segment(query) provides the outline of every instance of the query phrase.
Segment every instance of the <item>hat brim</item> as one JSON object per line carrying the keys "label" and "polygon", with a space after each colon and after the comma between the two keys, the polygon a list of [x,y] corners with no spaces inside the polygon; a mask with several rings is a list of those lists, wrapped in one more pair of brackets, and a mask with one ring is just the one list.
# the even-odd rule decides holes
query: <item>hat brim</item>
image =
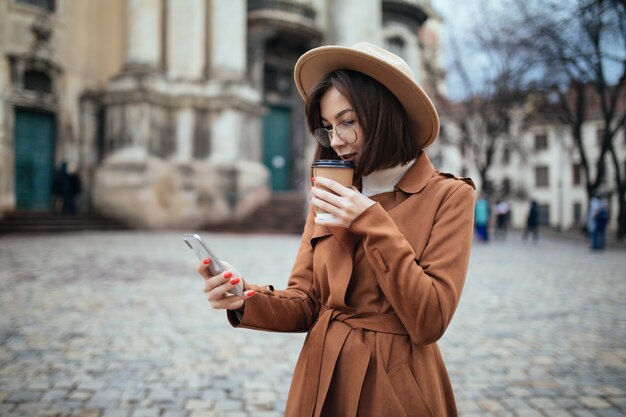
{"label": "hat brim", "polygon": [[300,57],[294,69],[294,79],[298,90],[303,99],[307,98],[311,90],[323,76],[333,71],[344,69],[358,71],[375,79],[386,87],[399,100],[406,112],[413,131],[421,148],[426,148],[434,142],[439,132],[439,119],[436,109],[428,96],[413,78],[389,63],[367,53],[361,52],[352,48],[339,46],[323,46],[311,50]]}

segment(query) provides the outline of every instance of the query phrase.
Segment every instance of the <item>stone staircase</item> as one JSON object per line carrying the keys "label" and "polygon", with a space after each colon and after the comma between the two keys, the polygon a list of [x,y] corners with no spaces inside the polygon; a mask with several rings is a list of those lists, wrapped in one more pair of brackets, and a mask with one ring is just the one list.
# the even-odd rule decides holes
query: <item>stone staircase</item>
{"label": "stone staircase", "polygon": [[203,229],[208,231],[238,233],[259,233],[282,234],[301,234],[304,228],[306,213],[306,195],[302,193],[289,192],[287,193],[274,193],[267,204],[258,208],[254,213],[241,221],[237,222],[214,226],[208,226]]}
{"label": "stone staircase", "polygon": [[88,230],[128,230],[129,227],[117,221],[94,214],[77,214],[73,215],[44,212],[21,212],[17,212],[7,213],[0,221],[0,235],[15,234],[42,234],[62,232],[70,232]]}

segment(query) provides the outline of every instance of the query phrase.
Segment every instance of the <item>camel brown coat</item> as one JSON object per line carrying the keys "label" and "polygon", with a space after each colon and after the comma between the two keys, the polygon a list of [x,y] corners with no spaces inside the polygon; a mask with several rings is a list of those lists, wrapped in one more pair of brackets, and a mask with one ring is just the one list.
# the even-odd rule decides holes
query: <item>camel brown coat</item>
{"label": "camel brown coat", "polygon": [[357,218],[348,229],[315,225],[312,211],[308,217],[297,258],[286,291],[273,291],[266,287],[246,284],[246,288],[261,292],[246,301],[241,322],[232,310],[227,316],[234,326],[285,332],[308,332],[294,373],[285,413],[285,417],[334,416],[457,416],[452,388],[436,342],[444,333],[458,304],[465,279],[473,231],[474,192],[472,180],[459,179],[435,170],[423,151],[392,192],[370,197],[377,202]]}

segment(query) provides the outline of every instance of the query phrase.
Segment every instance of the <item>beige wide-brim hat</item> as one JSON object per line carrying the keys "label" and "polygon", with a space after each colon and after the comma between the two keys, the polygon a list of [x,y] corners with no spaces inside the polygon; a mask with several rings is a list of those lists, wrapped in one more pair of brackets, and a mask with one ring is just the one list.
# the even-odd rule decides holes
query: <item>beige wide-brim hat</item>
{"label": "beige wide-brim hat", "polygon": [[375,79],[391,91],[400,102],[406,111],[410,123],[420,146],[424,149],[434,142],[439,132],[439,119],[436,109],[427,95],[415,80],[411,69],[403,59],[392,53],[373,44],[361,42],[350,47],[336,46],[324,46],[312,49],[301,56],[295,65],[294,72],[295,83],[301,96],[306,100],[310,92],[324,75],[336,70],[345,69],[357,71],[367,75]]}

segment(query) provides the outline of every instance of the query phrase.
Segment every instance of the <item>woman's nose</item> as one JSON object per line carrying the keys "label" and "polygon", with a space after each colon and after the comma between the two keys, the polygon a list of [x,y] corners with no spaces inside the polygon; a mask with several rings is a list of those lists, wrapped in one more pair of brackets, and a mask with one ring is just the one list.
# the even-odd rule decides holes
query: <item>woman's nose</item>
{"label": "woman's nose", "polygon": [[336,148],[340,147],[345,144],[344,143],[335,130],[331,130],[333,131],[329,131],[330,140],[330,144],[332,148]]}

